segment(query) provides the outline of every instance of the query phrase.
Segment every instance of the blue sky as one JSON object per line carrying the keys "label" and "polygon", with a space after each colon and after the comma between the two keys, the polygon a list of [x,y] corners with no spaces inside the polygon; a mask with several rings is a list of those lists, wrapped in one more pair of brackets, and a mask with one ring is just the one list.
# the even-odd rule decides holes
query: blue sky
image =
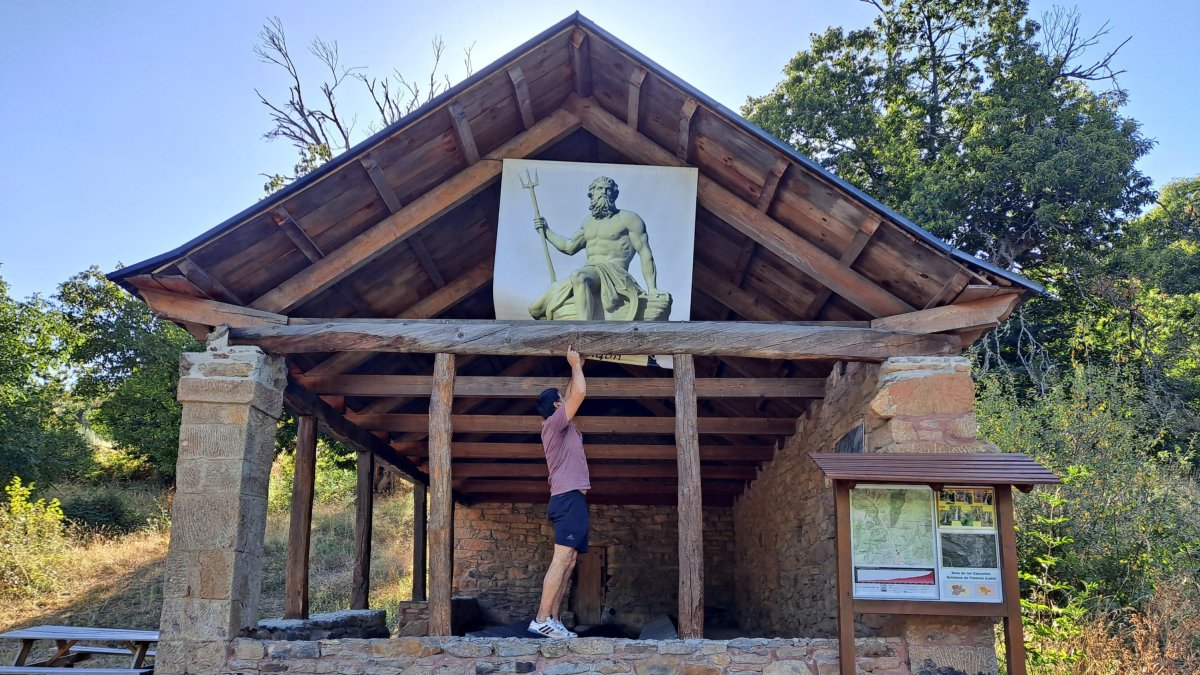
{"label": "blue sky", "polygon": [[[59,282],[95,263],[106,271],[170,250],[262,198],[262,173],[287,171],[295,159],[290,145],[261,138],[270,122],[253,89],[281,99],[286,86],[282,71],[258,62],[251,50],[266,18],[280,16],[295,54],[301,54],[313,36],[339,41],[344,62],[381,77],[395,67],[412,78],[428,74],[431,38],[439,33],[446,43],[445,70],[456,81],[463,78],[462,50],[473,44],[472,59],[478,70],[577,9],[602,27],[734,111],[750,96],[767,92],[778,82],[783,65],[813,34],[830,25],[859,26],[868,22],[874,10],[856,0],[699,2],[474,2],[361,1],[353,3],[254,0],[201,2],[0,0],[0,138],[6,159],[0,166],[0,272],[15,298],[52,293]],[[1157,184],[1200,173],[1200,135],[1197,131],[1200,4],[1148,0],[1132,5],[1114,0],[1080,2],[1085,29],[1112,22],[1111,46],[1128,35],[1133,38],[1117,59],[1128,72],[1119,79],[1133,97],[1126,110],[1158,144],[1140,166]],[[365,136],[371,112],[362,106],[356,140]],[[1054,3],[1034,1],[1031,15],[1038,17]],[[301,66],[316,77],[319,65],[305,57]]]}

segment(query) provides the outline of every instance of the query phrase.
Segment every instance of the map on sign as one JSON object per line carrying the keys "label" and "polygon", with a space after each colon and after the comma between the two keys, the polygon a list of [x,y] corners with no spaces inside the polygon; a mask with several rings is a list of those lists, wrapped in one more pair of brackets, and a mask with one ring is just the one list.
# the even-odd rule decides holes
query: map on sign
{"label": "map on sign", "polygon": [[936,563],[936,548],[934,534],[934,508],[931,491],[928,487],[867,487],[859,486],[850,491],[851,546],[854,566],[919,567],[933,568]]}

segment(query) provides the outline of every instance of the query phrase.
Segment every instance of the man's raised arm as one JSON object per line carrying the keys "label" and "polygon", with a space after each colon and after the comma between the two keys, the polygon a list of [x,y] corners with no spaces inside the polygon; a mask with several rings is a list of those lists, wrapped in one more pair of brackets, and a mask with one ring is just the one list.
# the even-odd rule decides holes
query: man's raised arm
{"label": "man's raised arm", "polygon": [[564,398],[565,414],[568,420],[573,419],[586,395],[586,384],[582,369],[583,357],[569,345],[567,352],[567,358],[572,370],[571,378],[566,389],[566,394]]}
{"label": "man's raised arm", "polygon": [[545,218],[539,217],[534,219],[535,229],[552,245],[560,251],[568,255],[573,255],[585,247],[585,239],[582,227],[572,238],[568,239],[549,229],[548,224]]}

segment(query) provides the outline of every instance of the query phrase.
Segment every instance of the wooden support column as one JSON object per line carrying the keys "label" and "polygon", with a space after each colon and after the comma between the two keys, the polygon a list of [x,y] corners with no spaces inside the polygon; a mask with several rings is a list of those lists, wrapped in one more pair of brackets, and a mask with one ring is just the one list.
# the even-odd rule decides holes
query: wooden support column
{"label": "wooden support column", "polygon": [[427,600],[426,587],[427,561],[427,491],[425,486],[415,483],[413,495],[414,500],[413,519],[413,528],[412,599],[414,601],[423,601]]}
{"label": "wooden support column", "polygon": [[355,555],[351,601],[351,609],[367,609],[369,605],[371,554],[371,544],[373,520],[373,495],[374,453],[359,451],[357,455],[357,480],[355,534]]}
{"label": "wooden support column", "polygon": [[315,458],[317,435],[317,423],[314,416],[302,415],[297,418],[297,438],[293,484],[286,573],[285,578],[285,598],[284,619],[307,619],[309,615],[309,559],[315,479]]}
{"label": "wooden support column", "polygon": [[704,587],[703,520],[694,357],[690,354],[677,354],[673,357],[676,389],[675,400],[676,413],[675,430],[677,449],[678,495],[678,547],[679,591],[678,634],[681,639],[702,638],[704,625]]}
{"label": "wooden support column", "polygon": [[1009,675],[1027,675],[1021,615],[1015,534],[1015,525],[1012,494],[1012,487],[1008,485],[995,486],[997,527],[1000,538],[1001,570],[1002,588],[1006,610],[1004,620],[1006,661]]}
{"label": "wooden support column", "polygon": [[429,635],[434,636],[447,636],[451,634],[451,610],[453,547],[452,531],[453,515],[453,501],[451,481],[451,440],[453,431],[451,414],[455,372],[455,358],[453,354],[438,353],[435,358],[433,386],[428,413],[431,498],[428,536],[430,545],[429,614]]}
{"label": "wooden support column", "polygon": [[854,608],[851,554],[850,523],[850,487],[845,481],[835,481],[836,559],[837,577],[836,581],[839,666],[839,675],[856,675],[855,639],[854,630]]}

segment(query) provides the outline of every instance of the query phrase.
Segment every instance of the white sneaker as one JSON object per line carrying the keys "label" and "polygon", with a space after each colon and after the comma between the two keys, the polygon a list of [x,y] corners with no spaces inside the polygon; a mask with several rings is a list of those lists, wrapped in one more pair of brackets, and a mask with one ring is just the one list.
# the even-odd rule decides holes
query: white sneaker
{"label": "white sneaker", "polygon": [[554,624],[556,628],[566,634],[567,638],[574,638],[578,637],[578,634],[566,628],[564,624],[557,618],[553,617],[549,617],[548,620]]}
{"label": "white sneaker", "polygon": [[536,618],[529,623],[528,631],[548,637],[555,638],[563,638],[576,637],[576,635],[568,631],[552,618],[548,618],[544,621],[538,621]]}

